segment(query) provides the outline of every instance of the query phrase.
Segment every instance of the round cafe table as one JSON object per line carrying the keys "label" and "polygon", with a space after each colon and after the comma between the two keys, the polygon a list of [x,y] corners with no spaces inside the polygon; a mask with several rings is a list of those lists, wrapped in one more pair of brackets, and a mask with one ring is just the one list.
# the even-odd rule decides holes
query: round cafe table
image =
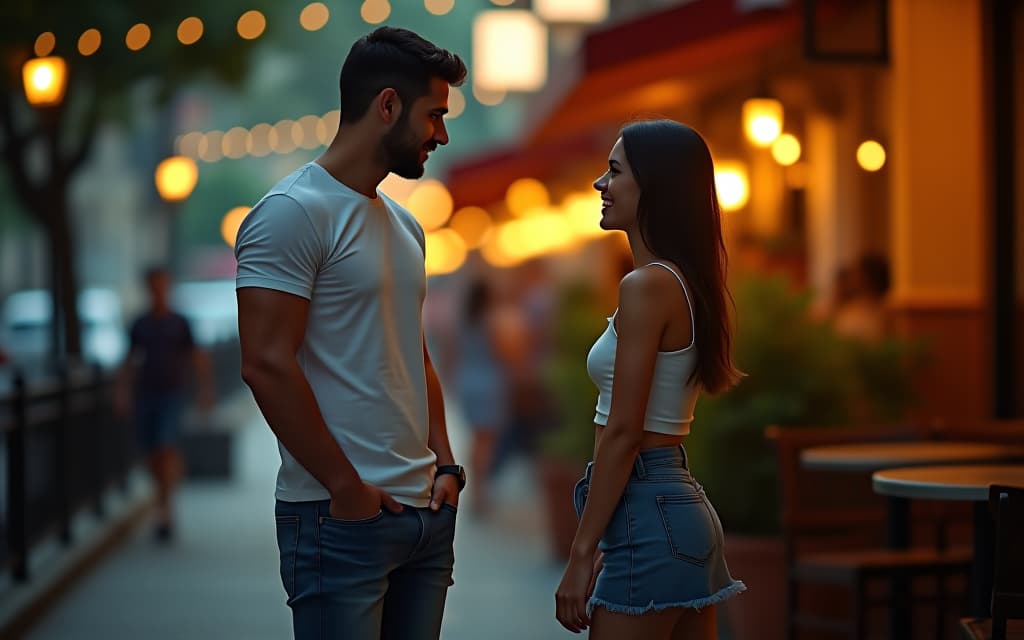
{"label": "round cafe table", "polygon": [[[819,471],[852,472],[870,473],[893,467],[916,467],[924,465],[962,465],[1011,461],[1024,461],[1024,446],[990,443],[918,440],[910,441],[859,442],[810,447],[801,451],[800,462],[802,468]],[[903,549],[910,547],[910,509],[909,498],[890,495],[887,503],[888,541],[890,548]],[[890,631],[893,638],[909,637],[911,631],[911,620],[906,608],[894,607],[891,614]],[[909,593],[909,585],[905,579],[895,577],[891,589],[898,599]]]}
{"label": "round cafe table", "polygon": [[873,491],[893,499],[904,500],[915,499],[965,501],[973,502],[973,550],[971,616],[984,617],[989,615],[988,608],[992,587],[994,556],[994,531],[988,510],[989,485],[1000,485],[1024,488],[1024,464],[1016,465],[951,465],[910,467],[887,469],[875,472],[872,477]]}
{"label": "round cafe table", "polygon": [[800,457],[801,466],[806,469],[828,471],[860,471],[871,472],[887,468],[927,465],[984,463],[1008,460],[1024,460],[1024,446],[1012,446],[1004,444],[943,441],[906,441],[900,442],[853,443],[812,447],[802,450]]}

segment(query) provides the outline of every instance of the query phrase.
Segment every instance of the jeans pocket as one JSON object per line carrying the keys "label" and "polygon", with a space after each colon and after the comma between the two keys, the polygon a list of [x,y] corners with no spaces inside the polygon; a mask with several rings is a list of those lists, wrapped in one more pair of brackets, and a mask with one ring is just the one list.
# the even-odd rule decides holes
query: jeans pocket
{"label": "jeans pocket", "polygon": [[336,518],[328,516],[321,516],[320,521],[321,525],[329,523],[345,526],[359,526],[372,524],[382,519],[384,515],[384,510],[380,509],[375,515],[366,518],[351,520]]}
{"label": "jeans pocket", "polygon": [[276,520],[276,529],[280,560],[280,574],[285,591],[289,598],[294,597],[295,586],[296,561],[299,539],[299,529],[300,517],[292,515],[277,515]]}
{"label": "jeans pocket", "polygon": [[577,517],[581,517],[589,492],[589,483],[585,477],[579,480],[574,487],[573,496],[573,502]]}
{"label": "jeans pocket", "polygon": [[664,526],[669,546],[673,557],[701,566],[705,564],[719,545],[719,534],[712,515],[704,498],[699,493],[689,495],[663,495],[656,498],[659,512]]}

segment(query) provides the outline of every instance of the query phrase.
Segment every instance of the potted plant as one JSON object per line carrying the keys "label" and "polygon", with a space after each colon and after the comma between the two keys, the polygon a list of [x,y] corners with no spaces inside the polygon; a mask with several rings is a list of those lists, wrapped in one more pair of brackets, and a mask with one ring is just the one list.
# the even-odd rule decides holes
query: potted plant
{"label": "potted plant", "polygon": [[735,639],[782,637],[785,607],[784,562],[779,530],[777,483],[774,453],[764,435],[768,425],[846,425],[859,421],[877,423],[901,418],[912,405],[912,374],[922,362],[922,345],[893,338],[872,344],[838,336],[829,323],[814,320],[809,312],[811,294],[794,290],[784,277],[744,276],[733,285],[739,323],[733,346],[734,360],[746,376],[731,390],[718,396],[704,396],[697,402],[693,432],[685,442],[693,475],[703,484],[727,531],[726,554],[733,575],[747,582],[751,595],[730,601],[723,607]]}
{"label": "potted plant", "polygon": [[585,363],[590,347],[606,326],[594,289],[584,283],[575,283],[568,286],[561,294],[554,335],[555,351],[544,375],[555,404],[555,417],[552,428],[540,441],[540,458],[538,464],[548,521],[550,546],[553,555],[561,561],[568,558],[577,523],[572,497],[574,485],[580,478],[593,452],[593,421],[597,392],[586,371]]}

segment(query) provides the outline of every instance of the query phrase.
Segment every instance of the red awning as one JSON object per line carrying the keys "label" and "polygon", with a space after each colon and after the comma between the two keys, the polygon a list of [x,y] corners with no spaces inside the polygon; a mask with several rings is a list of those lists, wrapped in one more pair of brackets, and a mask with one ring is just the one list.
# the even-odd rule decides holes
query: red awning
{"label": "red awning", "polygon": [[538,96],[537,103],[554,103],[554,107],[536,117],[535,124],[521,143],[468,159],[451,167],[446,180],[458,207],[469,204],[484,205],[501,200],[509,183],[520,177],[547,179],[557,174],[565,163],[607,152],[609,130],[634,117],[679,107],[735,79],[735,73],[724,73],[738,68],[756,70],[759,58],[774,48],[799,44],[802,21],[798,2],[787,8],[742,11],[729,0],[698,0],[588,34],[575,62],[577,82],[569,82],[559,101],[559,78],[553,77],[544,94]]}

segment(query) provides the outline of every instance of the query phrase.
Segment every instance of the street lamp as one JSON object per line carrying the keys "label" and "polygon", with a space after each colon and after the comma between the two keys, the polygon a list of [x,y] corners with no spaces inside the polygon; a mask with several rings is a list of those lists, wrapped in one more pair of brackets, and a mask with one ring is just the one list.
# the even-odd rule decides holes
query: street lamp
{"label": "street lamp", "polygon": [[57,55],[39,58],[30,59],[23,65],[22,70],[24,90],[28,101],[33,107],[50,107],[58,105],[63,99],[67,84],[67,66],[65,60]]}
{"label": "street lamp", "polygon": [[[22,67],[23,84],[26,98],[30,105],[39,109],[39,114],[47,137],[55,142],[59,112],[57,108],[62,101],[67,87],[67,66],[65,60],[58,56],[48,56],[30,59]],[[51,351],[54,362],[58,362],[64,352],[66,311],[63,306],[62,291],[71,286],[66,280],[58,252],[55,247],[51,252],[51,299],[52,303],[51,322]],[[76,304],[76,300],[71,300],[70,304]]]}
{"label": "street lamp", "polygon": [[171,270],[176,276],[178,269],[179,251],[174,212],[182,202],[190,196],[198,180],[198,167],[193,159],[183,156],[172,156],[161,161],[155,170],[154,179],[159,195],[168,204],[166,216],[167,244],[166,248],[168,260],[171,264]]}

